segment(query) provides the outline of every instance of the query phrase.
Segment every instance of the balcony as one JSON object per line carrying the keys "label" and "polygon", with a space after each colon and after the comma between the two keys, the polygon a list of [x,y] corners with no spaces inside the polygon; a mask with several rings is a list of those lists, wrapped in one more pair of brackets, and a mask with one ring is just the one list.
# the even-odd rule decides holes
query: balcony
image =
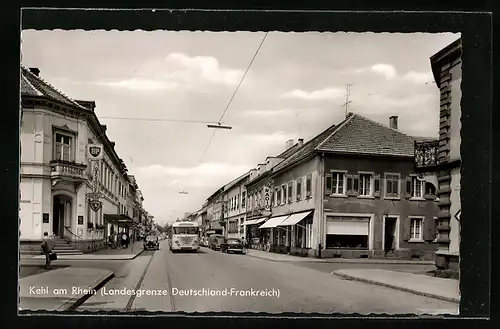
{"label": "balcony", "polygon": [[422,171],[431,170],[438,166],[438,162],[437,158],[438,152],[438,148],[439,140],[429,140],[427,141],[415,141],[414,148],[414,152],[415,156],[414,157],[415,167],[417,171]]}
{"label": "balcony", "polygon": [[59,160],[54,160],[50,162],[51,168],[51,177],[53,186],[57,185],[61,181],[73,183],[75,184],[75,187],[77,187],[84,183],[88,179],[86,169],[87,169],[87,165],[74,162]]}

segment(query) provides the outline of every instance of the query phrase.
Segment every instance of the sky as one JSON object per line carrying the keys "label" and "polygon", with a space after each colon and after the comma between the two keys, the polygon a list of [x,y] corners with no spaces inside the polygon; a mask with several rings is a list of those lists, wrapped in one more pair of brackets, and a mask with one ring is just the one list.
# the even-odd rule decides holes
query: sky
{"label": "sky", "polygon": [[[155,218],[158,223],[172,222],[186,213],[199,210],[207,198],[220,187],[248,171],[269,156],[275,156],[283,151],[287,140],[302,138],[306,142],[331,125],[339,122],[345,117],[346,85],[351,83],[348,110],[388,125],[391,115],[399,116],[399,130],[414,136],[437,137],[438,131],[439,93],[432,76],[429,57],[459,38],[459,34],[337,33],[269,33],[222,120],[231,130],[218,129],[209,144],[214,131],[205,124],[218,122],[264,37],[264,32],[116,31],[43,31],[23,30],[22,35],[22,62],[25,66],[39,68],[41,77],[71,98],[96,102],[96,113],[102,124],[106,124],[109,139],[116,142],[115,149],[136,179],[145,199],[144,206]],[[164,119],[196,122],[160,121]]]}

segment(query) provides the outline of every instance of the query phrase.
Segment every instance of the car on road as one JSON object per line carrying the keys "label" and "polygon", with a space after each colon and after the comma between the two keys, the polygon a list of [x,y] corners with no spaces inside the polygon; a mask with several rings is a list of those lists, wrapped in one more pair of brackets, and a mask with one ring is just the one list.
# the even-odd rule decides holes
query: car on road
{"label": "car on road", "polygon": [[245,247],[242,240],[237,238],[227,238],[229,239],[225,239],[223,243],[221,244],[220,249],[221,252],[230,253],[236,253],[245,254]]}
{"label": "car on road", "polygon": [[213,250],[220,250],[221,244],[225,243],[224,242],[224,236],[219,234],[212,234],[209,238],[209,248]]}
{"label": "car on road", "polygon": [[144,246],[144,250],[159,250],[159,240],[158,236],[156,236],[150,235],[146,237],[143,246]]}

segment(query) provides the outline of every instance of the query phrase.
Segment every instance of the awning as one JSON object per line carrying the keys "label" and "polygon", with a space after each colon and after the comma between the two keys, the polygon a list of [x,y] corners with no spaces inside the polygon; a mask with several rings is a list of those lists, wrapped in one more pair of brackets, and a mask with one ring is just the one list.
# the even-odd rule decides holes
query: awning
{"label": "awning", "polygon": [[281,216],[270,218],[269,220],[259,227],[259,229],[266,228],[272,228],[276,227],[290,216],[288,215],[283,215],[285,216]]}
{"label": "awning", "polygon": [[289,216],[286,220],[279,224],[277,225],[280,226],[291,226],[295,225],[312,213],[312,211],[307,211],[309,212],[296,213]]}
{"label": "awning", "polygon": [[107,223],[110,223],[117,224],[120,226],[134,226],[139,224],[135,222],[134,223],[133,219],[126,215],[120,214],[122,215],[116,214],[104,214],[104,218]]}
{"label": "awning", "polygon": [[263,223],[261,222],[265,221],[266,217],[261,217],[263,218],[260,218],[252,220],[245,221],[243,225],[253,225]]}

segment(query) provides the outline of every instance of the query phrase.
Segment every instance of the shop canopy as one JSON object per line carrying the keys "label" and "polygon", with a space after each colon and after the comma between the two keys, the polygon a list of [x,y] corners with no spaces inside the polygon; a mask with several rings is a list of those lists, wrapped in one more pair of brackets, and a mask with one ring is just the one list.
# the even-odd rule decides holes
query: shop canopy
{"label": "shop canopy", "polygon": [[263,218],[260,218],[252,220],[245,221],[243,225],[253,225],[263,223],[261,222],[265,221],[266,217],[261,217]]}
{"label": "shop canopy", "polygon": [[269,220],[259,227],[259,229],[268,228],[274,228],[276,227],[285,220],[289,217],[289,215],[285,215],[283,216],[273,217],[269,219]]}
{"label": "shop canopy", "polygon": [[104,214],[104,220],[108,223],[112,224],[116,224],[119,226],[124,227],[128,227],[137,225],[138,223],[134,222],[133,219],[126,215],[120,214]]}
{"label": "shop canopy", "polygon": [[295,225],[301,221],[312,213],[312,211],[308,211],[308,212],[297,213],[290,215],[287,219],[282,222],[277,225],[279,226],[291,226]]}

